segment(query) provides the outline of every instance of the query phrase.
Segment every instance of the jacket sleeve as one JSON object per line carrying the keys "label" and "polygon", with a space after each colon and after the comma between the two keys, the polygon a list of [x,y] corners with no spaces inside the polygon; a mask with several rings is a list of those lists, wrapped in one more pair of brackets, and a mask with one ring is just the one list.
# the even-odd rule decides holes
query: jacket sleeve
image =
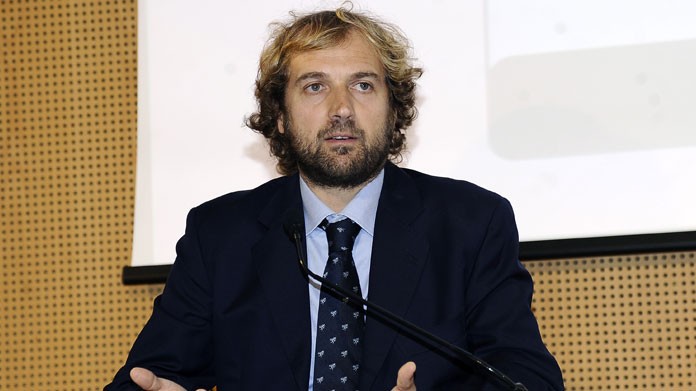
{"label": "jacket sleeve", "polygon": [[[518,259],[519,244],[517,230],[512,208],[507,200],[501,199],[500,203],[493,211],[471,272],[467,292],[468,297],[467,328],[467,344],[471,351],[497,369],[509,376],[513,381],[522,383],[530,390],[562,390],[564,386],[560,369],[554,358],[543,344],[538,325],[531,309],[533,282],[530,275]],[[482,389],[497,389],[490,385]]]}
{"label": "jacket sleeve", "polygon": [[197,232],[196,208],[188,214],[185,235],[177,242],[177,256],[162,294],[155,299],[153,311],[151,317],[137,338],[124,365],[117,373],[112,383],[106,386],[104,390],[138,390],[139,388],[130,380],[129,373],[133,367],[143,367],[151,370],[159,377],[174,381],[187,389],[204,388],[208,389],[213,387],[211,321],[212,288],[210,284],[209,271],[204,263]]}

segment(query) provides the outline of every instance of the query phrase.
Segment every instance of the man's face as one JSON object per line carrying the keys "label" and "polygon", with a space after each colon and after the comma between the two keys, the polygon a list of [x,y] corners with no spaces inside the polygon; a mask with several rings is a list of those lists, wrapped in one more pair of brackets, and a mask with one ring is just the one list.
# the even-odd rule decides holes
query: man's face
{"label": "man's face", "polygon": [[297,156],[299,171],[308,182],[324,187],[352,188],[363,184],[372,179],[383,166],[388,157],[390,134],[393,130],[394,121],[389,102],[389,92],[382,65],[376,53],[363,37],[356,33],[351,33],[343,43],[336,47],[301,53],[292,58],[289,65],[289,76],[285,96],[286,109],[284,116],[278,123],[279,130],[290,138],[292,152]]}

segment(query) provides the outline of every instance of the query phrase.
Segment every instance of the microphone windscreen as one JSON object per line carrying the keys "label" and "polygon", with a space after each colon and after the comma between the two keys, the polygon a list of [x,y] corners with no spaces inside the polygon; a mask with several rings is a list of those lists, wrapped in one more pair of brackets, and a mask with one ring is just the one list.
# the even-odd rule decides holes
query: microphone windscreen
{"label": "microphone windscreen", "polygon": [[290,240],[294,241],[297,235],[300,237],[304,234],[304,216],[301,210],[292,210],[287,213],[283,225],[283,227]]}

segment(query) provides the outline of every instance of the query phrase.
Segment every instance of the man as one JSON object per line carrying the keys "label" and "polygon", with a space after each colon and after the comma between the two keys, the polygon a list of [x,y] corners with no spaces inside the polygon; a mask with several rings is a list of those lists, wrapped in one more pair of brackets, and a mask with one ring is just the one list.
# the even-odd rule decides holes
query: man
{"label": "man", "polygon": [[399,158],[407,128],[415,118],[415,83],[422,71],[411,65],[407,40],[392,26],[346,9],[308,14],[277,27],[261,56],[256,88],[259,110],[246,121],[251,128],[265,135],[283,176],[252,190],[228,194],[191,210],[185,234],[177,245],[177,257],[162,296],[156,298],[153,315],[135,343],[127,361],[107,389],[173,390],[217,387],[221,390],[325,390],[434,390],[499,389],[486,376],[411,335],[403,335],[366,309],[329,292],[299,270],[295,245],[283,230],[290,216],[299,213],[304,217],[303,245],[310,270],[349,287],[358,294],[429,331],[476,354],[532,391],[563,389],[560,369],[543,344],[531,308],[532,280],[517,259],[517,235],[512,210],[506,199],[466,182],[434,177],[397,167],[388,160]]}

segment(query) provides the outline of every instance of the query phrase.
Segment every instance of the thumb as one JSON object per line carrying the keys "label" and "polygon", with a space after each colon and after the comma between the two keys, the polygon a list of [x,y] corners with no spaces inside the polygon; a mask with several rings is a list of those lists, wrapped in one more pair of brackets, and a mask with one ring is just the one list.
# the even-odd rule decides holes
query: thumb
{"label": "thumb", "polygon": [[397,375],[397,384],[393,391],[417,391],[414,383],[414,379],[416,368],[415,362],[409,361],[400,368]]}
{"label": "thumb", "polygon": [[152,391],[161,390],[161,385],[158,378],[151,371],[144,368],[134,367],[130,372],[130,376],[133,381],[134,382],[145,391]]}
{"label": "thumb", "polygon": [[185,389],[178,384],[166,379],[159,378],[151,371],[144,368],[140,368],[136,367],[131,370],[130,375],[132,380],[145,391],[185,391]]}
{"label": "thumb", "polygon": [[[134,382],[145,391],[186,391],[185,389],[175,382],[163,378],[159,378],[151,371],[144,368],[135,367],[130,372],[130,376],[133,381]],[[199,389],[196,391],[207,391],[203,389]]]}

